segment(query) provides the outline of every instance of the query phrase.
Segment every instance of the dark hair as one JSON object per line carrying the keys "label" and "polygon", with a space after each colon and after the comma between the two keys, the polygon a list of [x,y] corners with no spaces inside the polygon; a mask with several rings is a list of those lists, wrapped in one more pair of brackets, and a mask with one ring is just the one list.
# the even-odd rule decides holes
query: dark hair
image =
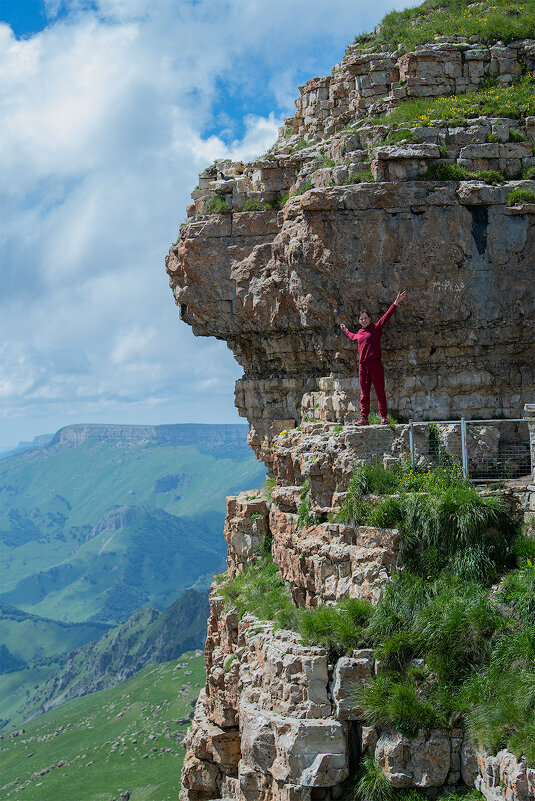
{"label": "dark hair", "polygon": [[359,319],[362,314],[366,314],[371,320],[371,316],[368,310],[366,309],[361,309],[359,313]]}

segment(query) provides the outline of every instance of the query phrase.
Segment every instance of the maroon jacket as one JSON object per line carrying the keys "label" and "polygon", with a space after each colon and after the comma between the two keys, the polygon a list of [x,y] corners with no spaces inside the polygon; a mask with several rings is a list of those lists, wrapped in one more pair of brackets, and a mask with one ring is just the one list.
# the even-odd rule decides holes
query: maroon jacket
{"label": "maroon jacket", "polygon": [[383,327],[394,313],[396,309],[396,305],[392,304],[385,314],[375,324],[371,323],[365,328],[361,328],[357,333],[353,333],[348,330],[345,331],[346,335],[352,340],[358,343],[359,362],[381,359],[381,352],[380,341]]}

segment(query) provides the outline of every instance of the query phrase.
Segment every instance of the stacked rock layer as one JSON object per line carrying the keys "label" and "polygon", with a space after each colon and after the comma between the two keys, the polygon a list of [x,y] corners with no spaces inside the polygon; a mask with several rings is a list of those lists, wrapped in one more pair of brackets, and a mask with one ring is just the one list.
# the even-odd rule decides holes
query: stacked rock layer
{"label": "stacked rock layer", "polygon": [[[441,42],[405,54],[349,52],[330,76],[307,82],[273,149],[252,163],[217,162],[202,173],[180,236],[165,262],[181,316],[197,334],[225,339],[245,373],[236,386],[236,405],[250,425],[249,442],[277,479],[271,500],[255,490],[227,500],[228,577],[244,571],[259,555],[269,534],[273,557],[298,606],[312,607],[348,596],[376,601],[399,562],[396,531],[326,522],[297,529],[297,511],[304,480],[308,480],[311,511],[319,517],[341,508],[355,461],[397,462],[409,449],[409,426],[358,428],[359,395],[354,344],[341,335],[335,310],[350,329],[357,324],[359,307],[368,307],[374,320],[386,311],[399,289],[408,289],[407,299],[385,329],[383,347],[389,401],[397,414],[418,419],[517,417],[534,395],[532,278],[535,255],[535,203],[507,204],[513,189],[535,192],[535,181],[521,178],[535,165],[535,118],[478,118],[461,127],[444,120],[409,127],[406,142],[388,142],[389,127],[372,119],[407,99],[475,91],[491,78],[507,85],[535,66],[535,41],[489,46],[474,42]],[[393,787],[417,787],[435,795],[442,787],[477,786],[490,801],[525,801],[535,795],[535,772],[507,751],[493,756],[476,750],[461,730],[420,732],[415,738],[369,728],[352,701],[352,687],[381,669],[370,651],[361,649],[339,659],[321,647],[305,647],[293,633],[226,608],[214,584],[206,647],[207,685],[198,699],[182,776],[181,801],[313,801],[342,799],[347,776],[364,753],[375,757]],[[482,424],[472,429],[471,458],[499,459],[501,441],[519,439],[519,427],[511,423],[500,429]],[[494,187],[480,180],[420,180],[432,165],[500,172],[503,183]],[[510,501],[520,514],[528,514],[535,498],[526,483]],[[429,428],[413,427],[417,459],[429,459]],[[456,427],[440,425],[439,438],[451,453],[460,452]]]}

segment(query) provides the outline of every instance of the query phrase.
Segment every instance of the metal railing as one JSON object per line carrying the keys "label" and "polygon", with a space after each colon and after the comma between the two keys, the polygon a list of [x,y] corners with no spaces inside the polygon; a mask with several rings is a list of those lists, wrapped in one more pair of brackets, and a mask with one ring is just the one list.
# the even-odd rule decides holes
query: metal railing
{"label": "metal railing", "polygon": [[[464,476],[476,482],[500,481],[528,476],[532,470],[527,418],[467,420],[462,418],[458,420],[441,420],[421,422],[409,421],[409,445],[411,466],[415,467],[418,459],[423,458],[429,462],[436,463],[453,458],[462,466]],[[428,437],[422,436],[422,427],[428,427]],[[503,431],[498,430],[501,425]]]}

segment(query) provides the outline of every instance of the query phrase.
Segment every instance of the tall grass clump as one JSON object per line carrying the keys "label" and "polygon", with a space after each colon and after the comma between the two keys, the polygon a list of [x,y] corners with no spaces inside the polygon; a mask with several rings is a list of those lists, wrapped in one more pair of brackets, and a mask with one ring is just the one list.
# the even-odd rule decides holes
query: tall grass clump
{"label": "tall grass clump", "polygon": [[354,789],[353,801],[394,801],[395,797],[395,791],[388,781],[382,767],[371,757],[365,756],[361,761]]}
{"label": "tall grass clump", "polygon": [[298,610],[293,606],[289,589],[279,575],[278,567],[269,555],[265,555],[255,563],[251,564],[245,572],[236,576],[218,589],[227,604],[236,608],[240,617],[247,612],[263,620],[273,620],[277,628],[298,629]]}
{"label": "tall grass clump", "polygon": [[303,640],[307,644],[319,644],[331,648],[349,651],[358,647],[362,640],[363,632],[366,625],[373,613],[371,604],[364,600],[356,598],[344,598],[334,606],[321,605],[312,609],[302,610],[300,621],[300,630]]}

